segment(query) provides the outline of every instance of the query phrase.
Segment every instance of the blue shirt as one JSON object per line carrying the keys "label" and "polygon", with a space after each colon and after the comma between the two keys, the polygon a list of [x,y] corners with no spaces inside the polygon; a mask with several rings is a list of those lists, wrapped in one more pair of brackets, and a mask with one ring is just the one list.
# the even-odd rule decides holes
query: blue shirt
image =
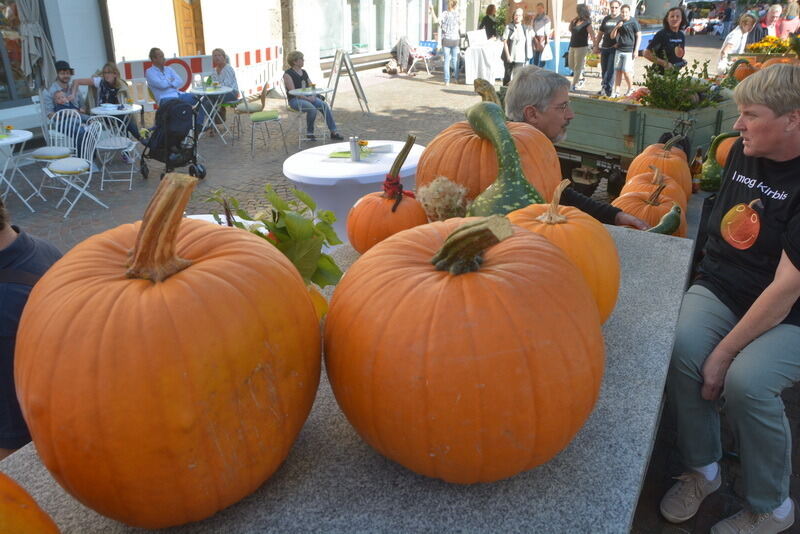
{"label": "blue shirt", "polygon": [[157,103],[160,103],[162,99],[170,99],[179,97],[179,93],[178,89],[183,86],[184,83],[174,70],[168,66],[165,66],[163,71],[155,66],[151,66],[145,73],[148,85]]}
{"label": "blue shirt", "polygon": [[[13,358],[16,336],[20,318],[32,288],[28,285],[16,283],[0,283],[0,447],[12,449],[19,448],[30,440],[27,429],[21,414],[14,387]],[[8,247],[0,251],[0,269],[11,269],[41,275],[62,256],[53,245],[30,236],[20,230],[15,226],[11,226],[19,235]]]}

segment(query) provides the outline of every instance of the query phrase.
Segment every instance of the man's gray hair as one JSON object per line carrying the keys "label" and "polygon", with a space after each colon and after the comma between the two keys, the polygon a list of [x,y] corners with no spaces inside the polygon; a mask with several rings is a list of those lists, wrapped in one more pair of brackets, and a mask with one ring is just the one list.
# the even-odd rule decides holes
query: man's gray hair
{"label": "man's gray hair", "polygon": [[532,106],[543,112],[548,106],[556,91],[563,87],[569,87],[570,83],[566,78],[554,72],[535,66],[525,66],[517,69],[514,74],[514,79],[509,86],[505,98],[505,106],[506,114],[509,120],[519,122],[524,121],[524,109],[528,106]]}

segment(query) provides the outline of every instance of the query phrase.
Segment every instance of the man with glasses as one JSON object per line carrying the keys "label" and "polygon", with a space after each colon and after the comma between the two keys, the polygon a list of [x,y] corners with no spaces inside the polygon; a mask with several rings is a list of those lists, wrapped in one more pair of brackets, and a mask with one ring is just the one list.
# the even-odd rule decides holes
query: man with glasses
{"label": "man with glasses", "polygon": [[80,91],[73,91],[73,83],[71,79],[74,73],[74,69],[72,69],[67,61],[60,60],[55,63],[57,75],[56,81],[43,93],[42,97],[46,113],[48,117],[52,116],[55,104],[53,98],[56,92],[63,91],[67,96],[68,100],[75,104],[76,108],[81,109],[83,105],[83,97]]}
{"label": "man with glasses", "polygon": [[[562,141],[567,137],[567,128],[574,114],[569,105],[569,80],[558,74],[535,66],[526,66],[518,69],[506,93],[505,100],[506,114],[510,121],[524,122],[538,129],[554,143]],[[561,196],[561,204],[575,207],[587,213],[605,224],[626,225],[642,230],[649,229],[648,224],[636,217],[626,213],[613,206],[596,201],[568,187]]]}
{"label": "man with glasses", "polygon": [[598,95],[611,96],[613,88],[615,69],[616,44],[616,39],[611,37],[611,33],[617,26],[621,19],[620,12],[620,2],[616,0],[612,0],[609,5],[610,12],[601,22],[599,28],[599,32],[602,37],[599,43],[594,46],[594,54],[600,53],[601,59],[602,85]]}

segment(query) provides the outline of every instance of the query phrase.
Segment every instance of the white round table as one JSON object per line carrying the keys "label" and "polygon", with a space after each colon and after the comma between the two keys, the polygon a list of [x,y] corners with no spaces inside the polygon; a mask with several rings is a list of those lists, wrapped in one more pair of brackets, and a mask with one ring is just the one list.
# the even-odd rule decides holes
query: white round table
{"label": "white round table", "polygon": [[[5,162],[0,177],[0,190],[5,184],[5,189],[2,193],[2,197],[5,202],[8,191],[13,192],[25,205],[32,212],[36,212],[28,202],[30,198],[37,195],[44,199],[36,186],[32,184],[25,174],[18,167],[18,163],[17,159],[13,154],[13,146],[22,143],[19,153],[23,153],[25,143],[33,137],[32,131],[14,129],[9,132],[4,130],[0,134],[0,149],[5,157]],[[32,189],[32,193],[25,197],[15,188],[12,182],[14,177],[18,172]]]}
{"label": "white round table", "polygon": [[308,88],[293,89],[287,92],[293,96],[317,96],[333,92],[333,88],[320,88],[316,87],[314,88],[306,87]]}
{"label": "white round table", "polygon": [[110,107],[98,106],[90,109],[91,114],[96,115],[104,115],[121,116],[134,114],[139,112],[142,110],[142,106],[137,104],[124,104],[121,110],[118,106]]}
{"label": "white round table", "polygon": [[[347,242],[346,219],[350,209],[357,200],[368,193],[382,191],[381,185],[393,162],[404,145],[402,141],[391,141],[369,140],[369,146],[378,147],[388,145],[392,148],[387,152],[376,152],[366,156],[362,156],[360,161],[354,162],[347,158],[336,159],[328,156],[333,152],[350,150],[348,142],[317,146],[297,153],[286,159],[283,164],[283,174],[301,190],[310,194],[317,203],[318,208],[333,211],[337,219],[333,226],[342,242]],[[416,170],[419,159],[425,147],[415,143],[400,170],[400,176],[405,189],[413,189]]]}
{"label": "white round table", "polygon": [[[200,87],[191,86],[189,90],[191,93],[198,96],[201,105],[206,114],[203,130],[210,126],[215,130],[224,144],[228,144],[225,140],[225,135],[231,133],[224,121],[220,120],[223,131],[220,131],[214,119],[218,116],[220,108],[223,102],[223,98],[209,98],[209,97],[226,95],[233,91],[233,87],[223,86],[208,86],[204,85]],[[203,136],[201,132],[198,138]]]}

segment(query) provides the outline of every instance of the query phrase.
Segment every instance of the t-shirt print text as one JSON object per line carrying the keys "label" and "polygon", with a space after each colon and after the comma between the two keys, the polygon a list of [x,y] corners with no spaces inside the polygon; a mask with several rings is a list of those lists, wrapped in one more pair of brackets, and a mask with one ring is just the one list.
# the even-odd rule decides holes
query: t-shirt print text
{"label": "t-shirt print text", "polygon": [[743,175],[737,171],[734,171],[732,178],[733,181],[741,183],[752,189],[755,188],[759,190],[764,196],[770,197],[776,200],[785,200],[788,198],[788,194],[785,190],[779,191],[773,189],[756,178],[751,178]]}

